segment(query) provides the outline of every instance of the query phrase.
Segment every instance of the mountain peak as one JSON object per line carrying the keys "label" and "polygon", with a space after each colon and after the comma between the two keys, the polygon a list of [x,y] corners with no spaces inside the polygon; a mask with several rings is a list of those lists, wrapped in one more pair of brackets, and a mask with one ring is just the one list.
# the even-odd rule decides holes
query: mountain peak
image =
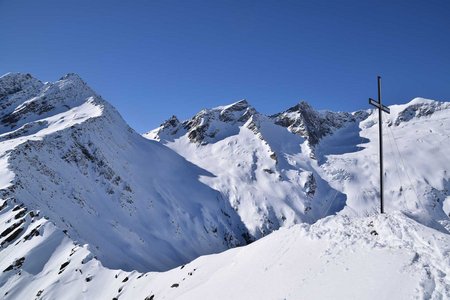
{"label": "mountain peak", "polygon": [[8,73],[0,78],[0,98],[2,105],[0,112],[0,132],[4,132],[19,128],[26,124],[30,124],[67,111],[83,104],[89,101],[93,101],[104,108],[109,107],[76,73],[70,73],[62,77],[58,81],[51,83],[44,83],[34,78],[30,74],[14,73]]}
{"label": "mountain peak", "polygon": [[176,134],[180,127],[180,122],[176,116],[172,115],[171,117],[164,122],[159,127],[144,134],[145,137],[149,139],[156,140],[161,140],[161,138],[166,139],[166,141],[170,137]]}
{"label": "mountain peak", "polygon": [[88,85],[78,74],[74,73],[68,73],[59,79],[56,83],[61,86],[61,83],[63,87],[65,85],[68,83],[75,86],[81,86],[88,87]]}
{"label": "mountain peak", "polygon": [[214,110],[218,110],[225,111],[223,110],[232,111],[241,111],[250,107],[250,106],[247,100],[245,99],[241,99],[243,100],[240,100],[231,104],[223,106],[219,106],[215,108],[212,109]]}
{"label": "mountain peak", "polygon": [[294,106],[286,110],[286,112],[301,112],[299,113],[306,111],[312,111],[314,110],[311,105],[307,102],[303,100]]}
{"label": "mountain peak", "polygon": [[173,127],[177,126],[180,122],[176,116],[174,115],[171,116],[171,117],[162,124],[160,125],[166,127],[170,126]]}
{"label": "mountain peak", "polygon": [[413,99],[409,102],[405,104],[408,105],[425,104],[432,104],[438,102],[438,101],[433,100],[421,97],[417,97]]}
{"label": "mountain peak", "polygon": [[298,104],[288,109],[284,112],[270,116],[275,120],[275,124],[285,127],[290,131],[306,138],[311,146],[315,146],[321,138],[331,133],[333,129],[342,127],[347,122],[356,120],[350,113],[333,113],[335,112],[320,113],[313,108],[310,104],[305,101],[300,101]]}
{"label": "mountain peak", "polygon": [[71,72],[69,73],[68,73],[60,78],[59,80],[65,80],[69,79],[78,80],[84,81],[83,80],[80,75],[79,75],[76,73]]}
{"label": "mountain peak", "polygon": [[12,72],[9,72],[5,74],[1,76],[0,75],[0,80],[14,79],[18,80],[22,79],[25,80],[33,78],[33,76],[32,75],[28,73]]}
{"label": "mountain peak", "polygon": [[211,109],[204,109],[191,118],[180,123],[176,116],[173,116],[163,123],[160,127],[145,134],[147,138],[159,140],[172,140],[186,134],[191,142],[203,144],[213,143],[228,136],[237,134],[239,127],[249,120],[254,115],[258,112],[249,104],[247,100],[244,99],[227,105],[215,107]]}
{"label": "mountain peak", "polygon": [[27,90],[33,90],[34,92],[42,86],[42,82],[35,78],[29,73],[15,73],[11,72],[0,76],[0,99],[12,94],[22,91]]}
{"label": "mountain peak", "polygon": [[394,124],[397,126],[402,123],[407,122],[413,119],[423,117],[428,117],[436,113],[450,108],[450,103],[438,101],[417,97],[407,103],[398,105],[390,105],[391,113],[388,117],[389,121],[389,124]]}

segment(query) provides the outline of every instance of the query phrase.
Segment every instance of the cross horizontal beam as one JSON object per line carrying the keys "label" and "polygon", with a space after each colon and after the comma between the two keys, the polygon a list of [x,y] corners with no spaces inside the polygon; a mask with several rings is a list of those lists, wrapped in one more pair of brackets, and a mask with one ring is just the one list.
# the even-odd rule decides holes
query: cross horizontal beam
{"label": "cross horizontal beam", "polygon": [[390,114],[390,108],[386,106],[381,104],[377,101],[371,98],[369,98],[369,104],[370,104],[378,108],[379,109],[380,109],[389,114]]}

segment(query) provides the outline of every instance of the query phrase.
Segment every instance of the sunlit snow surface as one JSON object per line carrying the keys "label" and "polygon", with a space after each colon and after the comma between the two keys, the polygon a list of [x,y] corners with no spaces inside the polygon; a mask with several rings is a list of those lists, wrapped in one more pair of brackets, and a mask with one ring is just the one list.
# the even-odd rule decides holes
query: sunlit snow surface
{"label": "sunlit snow surface", "polygon": [[[271,118],[261,115],[245,101],[204,111],[182,123],[174,119],[144,136],[161,142],[146,140],[127,126],[116,111],[73,73],[54,83],[42,83],[26,74],[9,74],[0,78],[0,298],[11,299],[396,299],[450,299],[449,178],[448,174],[450,141],[450,103],[418,99],[404,105],[391,106],[391,115],[384,115],[386,191],[386,215],[378,215],[378,136],[377,114],[371,111],[352,113],[315,112],[305,102]],[[259,238],[255,243],[216,254],[212,254]],[[172,269],[164,272],[147,272]]]}
{"label": "sunlit snow surface", "polygon": [[[450,197],[450,169],[450,156],[448,152],[450,148],[450,104],[446,102],[439,102],[417,98],[408,104],[391,106],[391,115],[384,114],[383,130],[384,148],[384,165],[385,203],[386,211],[401,211],[422,223],[443,231],[450,231],[448,204]],[[334,135],[324,138],[317,150],[323,163],[321,167],[329,182],[348,196],[347,206],[342,213],[353,215],[369,214],[379,209],[378,197],[379,181],[378,161],[379,157],[378,142],[378,114],[372,114],[357,126],[349,127],[336,131]]]}
{"label": "sunlit snow surface", "polygon": [[[5,187],[10,184],[2,193],[8,205],[23,203],[27,209],[38,210],[53,223],[68,234],[77,243],[88,244],[91,252],[107,267],[144,271],[153,270],[165,270],[191,260],[201,255],[221,251],[245,243],[243,236],[247,231],[235,212],[219,193],[199,181],[199,176],[212,176],[206,171],[188,162],[176,153],[156,142],[147,140],[129,128],[116,111],[96,94],[77,75],[71,74],[54,83],[42,85],[32,98],[19,105],[13,112],[20,112],[20,118],[3,117],[4,129],[4,141],[0,142],[1,163],[9,166],[0,185]],[[16,104],[17,94],[5,96],[4,102]],[[21,84],[26,85],[31,79],[26,77]],[[23,118],[30,121],[24,124]]]}

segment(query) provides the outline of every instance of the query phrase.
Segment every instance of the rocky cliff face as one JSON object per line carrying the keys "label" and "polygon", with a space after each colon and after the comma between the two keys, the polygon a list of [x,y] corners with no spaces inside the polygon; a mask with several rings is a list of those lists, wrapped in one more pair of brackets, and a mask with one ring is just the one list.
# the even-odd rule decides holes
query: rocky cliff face
{"label": "rocky cliff face", "polygon": [[329,112],[331,111],[321,112],[316,111],[307,103],[303,101],[298,104],[281,113],[271,116],[275,124],[285,127],[291,132],[306,138],[311,146],[313,147],[319,143],[320,139],[327,135],[330,135],[333,131],[342,127],[351,122],[362,120],[368,116],[368,113],[360,112],[353,114],[345,112]]}
{"label": "rocky cliff face", "polygon": [[158,140],[172,140],[186,134],[191,142],[199,144],[204,144],[213,143],[236,133],[236,128],[243,125],[250,118],[257,113],[255,109],[249,105],[246,100],[242,100],[230,105],[218,107],[211,109],[205,109],[196,114],[193,118],[180,123],[177,118],[173,116],[162,124],[160,127],[147,133],[146,136]]}

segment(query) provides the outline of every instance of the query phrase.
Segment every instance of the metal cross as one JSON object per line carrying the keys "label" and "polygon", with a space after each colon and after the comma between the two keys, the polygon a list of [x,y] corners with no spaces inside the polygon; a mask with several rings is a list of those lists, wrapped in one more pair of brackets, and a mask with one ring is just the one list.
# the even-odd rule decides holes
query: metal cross
{"label": "metal cross", "polygon": [[381,77],[379,76],[377,77],[378,81],[378,101],[369,98],[369,103],[377,108],[378,108],[379,116],[379,141],[380,163],[380,203],[381,213],[384,213],[384,209],[383,186],[383,146],[382,123],[382,111],[383,111],[389,114],[390,113],[390,109],[382,104],[381,93]]}

